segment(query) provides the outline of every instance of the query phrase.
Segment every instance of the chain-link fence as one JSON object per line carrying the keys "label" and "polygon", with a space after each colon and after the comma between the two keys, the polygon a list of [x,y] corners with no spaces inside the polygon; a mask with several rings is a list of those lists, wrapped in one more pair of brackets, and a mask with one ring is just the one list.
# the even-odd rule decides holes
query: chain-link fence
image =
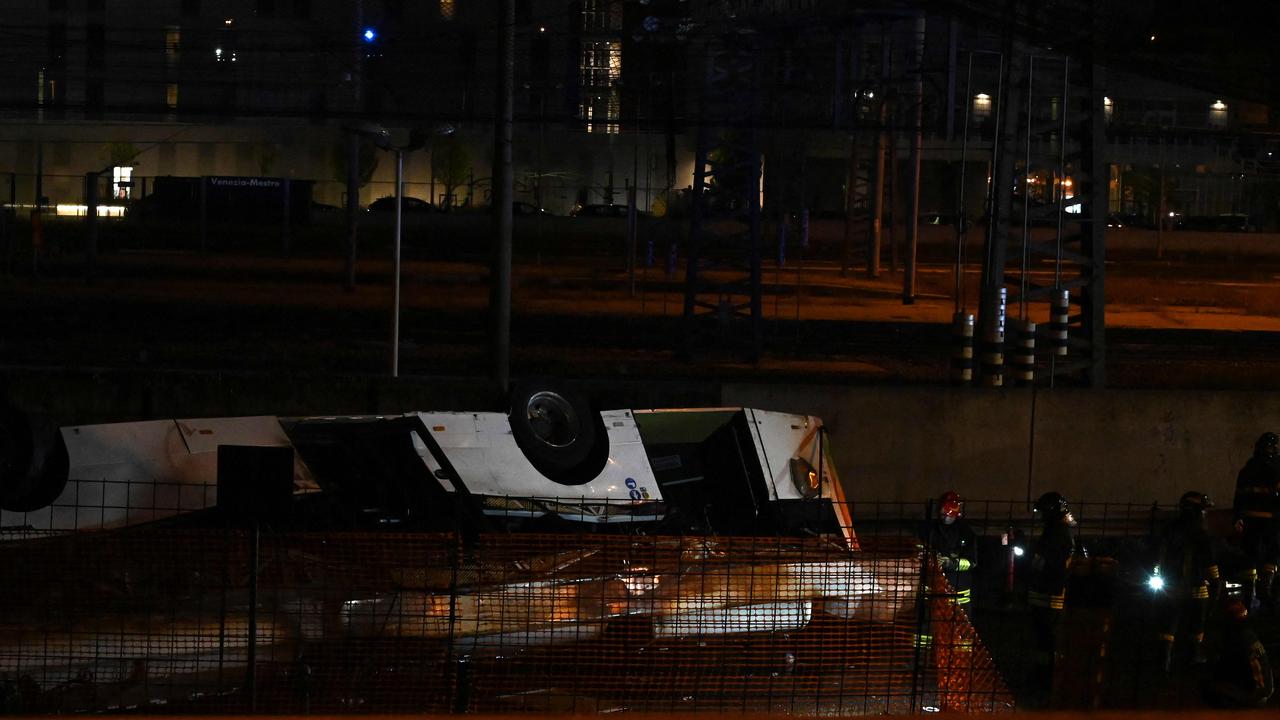
{"label": "chain-link fence", "polygon": [[162,704],[174,711],[479,711],[728,710],[811,714],[908,712],[926,707],[985,709],[1012,707],[1012,700],[967,619],[947,616],[945,634],[972,651],[963,659],[919,644],[920,622],[931,622],[927,589],[942,587],[934,564],[921,565],[914,538],[869,537],[852,550],[846,536],[801,538],[638,535],[628,533],[326,534],[173,527],[183,516],[156,526],[64,535],[12,532],[4,547],[0,666],[7,709],[26,712],[111,710]]}
{"label": "chain-link fence", "polygon": [[[1025,502],[968,502],[963,522],[973,547],[955,552],[939,543],[932,503],[851,503],[854,533],[804,537],[648,535],[625,523],[575,532],[331,533],[224,527],[201,511],[119,530],[55,534],[8,528],[0,550],[0,695],[5,711],[25,712],[102,711],[162,706],[174,712],[466,712],[731,711],[815,715],[1007,710],[1016,707],[1134,708],[1200,706],[1204,690],[1232,663],[1225,620],[1214,604],[1208,613],[1204,658],[1193,658],[1184,636],[1166,671],[1161,640],[1175,598],[1148,585],[1161,531],[1176,513],[1158,506],[1077,504],[1076,549],[1051,658],[1037,653],[1035,612],[1024,600],[1040,531]],[[1209,525],[1228,594],[1244,570],[1233,538],[1216,520]],[[1249,621],[1264,647],[1275,648],[1275,619],[1260,612]]]}

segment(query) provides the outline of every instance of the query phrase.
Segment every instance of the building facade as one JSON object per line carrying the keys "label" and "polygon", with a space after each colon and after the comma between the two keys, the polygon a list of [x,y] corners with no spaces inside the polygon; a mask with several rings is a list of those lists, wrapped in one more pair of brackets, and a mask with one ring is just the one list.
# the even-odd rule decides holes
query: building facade
{"label": "building facade", "polygon": [[[345,188],[344,128],[356,121],[375,122],[398,132],[447,122],[456,132],[407,157],[408,193],[441,204],[478,206],[488,203],[498,19],[498,0],[133,0],[6,0],[9,41],[0,45],[0,176],[6,202],[32,206],[43,196],[52,204],[82,200],[84,172],[107,170],[113,175],[112,196],[123,202],[146,192],[146,179],[160,176],[242,175],[314,180],[318,202],[341,204]],[[516,4],[516,197],[560,213],[588,203],[624,203],[631,185],[642,209],[692,182],[698,130],[713,124],[712,143],[746,124],[759,127],[765,170],[764,199],[839,217],[866,192],[859,184],[875,137],[884,133],[889,165],[905,162],[915,123],[911,84],[922,75],[923,208],[942,213],[983,211],[999,81],[999,31],[957,14],[920,15],[931,8],[910,3],[718,2],[691,0],[519,0]],[[1128,216],[1245,214],[1259,227],[1277,222],[1269,110],[1257,103],[1120,72],[1106,74],[1112,212]],[[756,104],[729,119],[706,107],[707,83],[725,82],[714,59],[727,42],[743,43],[754,56]],[[1028,113],[1052,123],[1069,100],[1047,48],[1030,92]],[[1027,194],[1049,202],[1070,187],[1070,172],[1024,164],[1021,175]],[[361,194],[361,204],[392,192],[390,162],[381,162]],[[968,181],[963,199],[955,190],[961,167]]]}

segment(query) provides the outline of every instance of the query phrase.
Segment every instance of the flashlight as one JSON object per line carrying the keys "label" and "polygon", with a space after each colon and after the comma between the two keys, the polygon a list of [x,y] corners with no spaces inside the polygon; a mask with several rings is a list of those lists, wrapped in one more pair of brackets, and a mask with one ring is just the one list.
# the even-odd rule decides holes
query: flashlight
{"label": "flashlight", "polygon": [[1157,573],[1150,576],[1147,582],[1150,589],[1154,591],[1161,591],[1164,587],[1164,581],[1161,575]]}

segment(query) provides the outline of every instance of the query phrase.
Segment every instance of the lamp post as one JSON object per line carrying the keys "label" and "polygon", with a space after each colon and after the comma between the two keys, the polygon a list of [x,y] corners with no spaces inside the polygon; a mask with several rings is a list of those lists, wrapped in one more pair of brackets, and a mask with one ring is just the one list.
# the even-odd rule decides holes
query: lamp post
{"label": "lamp post", "polygon": [[393,298],[391,354],[390,365],[392,378],[398,378],[399,370],[400,320],[401,271],[402,206],[403,202],[403,148],[395,148],[395,211],[393,253]]}
{"label": "lamp post", "polygon": [[393,293],[391,318],[390,367],[391,378],[399,378],[401,267],[403,185],[403,158],[406,153],[421,148],[433,138],[450,135],[455,131],[452,125],[441,123],[428,130],[414,129],[410,131],[408,144],[396,145],[391,142],[390,132],[380,125],[362,124],[347,127],[348,131],[367,138],[380,149],[393,152],[395,156],[395,214],[393,244]]}

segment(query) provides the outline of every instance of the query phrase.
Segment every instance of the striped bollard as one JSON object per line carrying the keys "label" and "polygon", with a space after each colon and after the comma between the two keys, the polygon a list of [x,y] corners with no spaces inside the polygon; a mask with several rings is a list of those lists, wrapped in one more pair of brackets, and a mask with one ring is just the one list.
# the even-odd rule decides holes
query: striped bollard
{"label": "striped bollard", "polygon": [[975,319],[973,313],[958,313],[953,315],[952,336],[953,343],[951,355],[950,378],[953,384],[962,385],[971,383],[973,378],[974,337],[975,329]]}
{"label": "striped bollard", "polygon": [[1003,387],[1004,361],[1003,349],[1005,336],[1007,288],[998,288],[993,303],[993,321],[984,328],[984,335],[982,339],[980,357],[983,385],[989,387]]}
{"label": "striped bollard", "polygon": [[1024,386],[1034,383],[1035,367],[1035,345],[1036,323],[1030,320],[1023,320],[1018,326],[1016,342],[1012,360],[1014,375],[1018,385]]}
{"label": "striped bollard", "polygon": [[1048,336],[1052,353],[1057,356],[1066,356],[1068,352],[1068,336],[1070,305],[1069,291],[1065,289],[1054,289],[1050,299],[1050,319]]}

